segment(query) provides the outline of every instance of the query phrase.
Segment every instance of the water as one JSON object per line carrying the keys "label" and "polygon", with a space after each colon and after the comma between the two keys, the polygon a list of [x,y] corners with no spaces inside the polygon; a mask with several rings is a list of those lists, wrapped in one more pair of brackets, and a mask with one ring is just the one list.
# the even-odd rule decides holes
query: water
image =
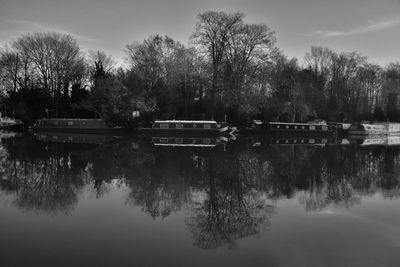
{"label": "water", "polygon": [[385,141],[332,142],[328,140],[280,140],[276,146],[276,140],[241,139],[230,141],[209,138],[192,140],[179,138],[174,140],[180,145],[194,143],[199,146],[165,146],[171,140],[59,135],[47,135],[3,136],[0,152],[0,266],[400,266],[400,147]]}

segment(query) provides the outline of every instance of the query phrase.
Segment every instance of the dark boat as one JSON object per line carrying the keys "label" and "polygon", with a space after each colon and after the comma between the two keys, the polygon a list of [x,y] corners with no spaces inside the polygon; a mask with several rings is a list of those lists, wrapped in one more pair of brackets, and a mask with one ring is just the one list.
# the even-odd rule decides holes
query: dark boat
{"label": "dark boat", "polygon": [[265,123],[261,121],[255,120],[252,126],[252,132],[257,134],[258,133],[281,134],[297,135],[306,134],[306,135],[315,134],[324,134],[330,135],[335,133],[335,127],[327,124],[322,120],[314,121],[307,123],[298,123],[276,122],[265,122]]}
{"label": "dark boat", "polygon": [[35,132],[52,132],[75,133],[102,134],[110,134],[121,135],[125,133],[126,129],[122,127],[113,127],[107,126],[103,119],[87,119],[57,118],[50,119],[41,119],[36,122],[30,129]]}
{"label": "dark boat", "polygon": [[229,131],[229,126],[225,123],[219,123],[213,120],[207,121],[183,120],[158,120],[153,123],[151,128],[140,128],[139,131],[141,133],[150,133],[154,134],[161,133],[175,133],[173,134],[179,133],[186,134],[184,133],[196,134],[194,133],[203,134],[220,134]]}

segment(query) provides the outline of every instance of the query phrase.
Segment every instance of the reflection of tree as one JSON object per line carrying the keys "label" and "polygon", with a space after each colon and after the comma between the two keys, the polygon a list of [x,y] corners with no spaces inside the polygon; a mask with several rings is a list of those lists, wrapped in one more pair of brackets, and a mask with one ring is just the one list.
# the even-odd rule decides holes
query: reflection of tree
{"label": "reflection of tree", "polygon": [[5,144],[8,152],[7,157],[0,157],[0,166],[7,166],[6,170],[3,174],[3,181],[8,182],[0,184],[3,189],[7,186],[15,195],[14,204],[21,209],[30,210],[51,214],[68,213],[72,211],[78,200],[78,194],[84,185],[92,182],[93,178],[88,168],[90,167],[88,155],[84,153],[97,147],[92,145],[53,143],[43,143],[36,140],[29,136],[26,137],[13,140],[12,144]]}
{"label": "reflection of tree", "polygon": [[147,156],[147,161],[142,160],[137,162],[147,171],[135,172],[134,175],[131,171],[127,181],[131,189],[129,204],[141,206],[144,211],[154,218],[159,217],[164,218],[172,213],[181,209],[185,201],[187,193],[186,183],[190,182],[186,178],[193,179],[196,177],[196,173],[191,153],[178,153],[176,151],[162,150],[157,152],[153,151],[147,153],[154,155],[151,157]]}
{"label": "reflection of tree", "polygon": [[281,198],[290,198],[297,197],[307,210],[320,210],[330,205],[339,205],[349,207],[360,202],[361,197],[379,193],[386,197],[400,197],[400,149],[396,147],[321,147],[288,145],[284,146],[270,145],[262,149],[250,148],[240,143],[236,146],[227,145],[227,152],[217,148],[210,149],[196,148],[159,148],[136,141],[139,145],[133,146],[129,139],[114,140],[100,145],[91,144],[46,143],[37,141],[28,136],[3,143],[0,147],[0,188],[3,193],[14,194],[15,198],[14,204],[22,209],[45,212],[49,214],[68,213],[72,211],[77,203],[79,194],[86,185],[100,198],[116,186],[127,185],[130,190],[128,203],[139,207],[152,218],[163,218],[183,209],[189,209],[189,214],[185,223],[191,228],[196,245],[205,248],[213,248],[225,245],[233,246],[238,239],[259,234],[269,225],[274,208],[270,203]]}
{"label": "reflection of tree", "polygon": [[208,190],[204,192],[204,200],[192,203],[192,211],[193,215],[187,219],[187,224],[191,229],[197,246],[207,249],[214,248],[225,245],[234,246],[236,240],[247,237],[259,234],[269,225],[269,220],[273,211],[273,206],[267,204],[266,197],[264,193],[257,190],[253,182],[255,177],[247,176],[247,171],[251,171],[251,174],[256,174],[244,166],[252,162],[247,160],[249,158],[219,159],[212,157],[208,158]]}
{"label": "reflection of tree", "polygon": [[396,189],[399,184],[400,163],[399,148],[382,148],[378,147],[370,148],[348,147],[328,147],[320,148],[308,146],[270,146],[259,152],[258,159],[264,167],[268,187],[272,190],[272,195],[276,198],[283,196],[292,197],[294,192],[303,191],[299,196],[300,202],[304,204],[307,210],[320,210],[331,204],[349,206],[359,203],[361,195],[370,195],[380,192],[384,195],[396,196]]}
{"label": "reflection of tree", "polygon": [[27,210],[39,210],[48,213],[54,213],[58,212],[69,213],[77,201],[77,185],[71,184],[71,180],[59,169],[60,167],[56,159],[50,159],[49,161],[39,165],[32,165],[28,164],[24,166],[24,170],[27,175],[20,178],[18,196],[15,201],[16,205]]}

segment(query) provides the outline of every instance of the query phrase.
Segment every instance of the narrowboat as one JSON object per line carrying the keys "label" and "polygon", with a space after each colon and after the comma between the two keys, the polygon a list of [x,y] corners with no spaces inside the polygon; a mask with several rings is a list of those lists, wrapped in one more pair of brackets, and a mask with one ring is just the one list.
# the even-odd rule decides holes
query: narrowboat
{"label": "narrowboat", "polygon": [[208,121],[183,120],[182,120],[157,120],[153,123],[151,128],[140,128],[138,132],[147,133],[145,132],[158,133],[167,133],[165,132],[174,133],[223,133],[229,131],[229,126],[225,123],[218,123],[212,120]]}
{"label": "narrowboat", "polygon": [[298,123],[276,122],[265,122],[257,121],[253,121],[253,125],[252,128],[255,133],[262,131],[267,131],[273,133],[284,133],[297,134],[301,133],[308,134],[332,134],[336,128],[332,126],[327,124],[320,121],[316,122],[302,123]]}
{"label": "narrowboat", "polygon": [[41,119],[36,122],[30,129],[35,132],[52,132],[75,133],[79,133],[102,134],[115,134],[119,135],[125,133],[125,128],[121,127],[109,127],[103,119],[84,119],[62,118],[52,118],[48,119]]}

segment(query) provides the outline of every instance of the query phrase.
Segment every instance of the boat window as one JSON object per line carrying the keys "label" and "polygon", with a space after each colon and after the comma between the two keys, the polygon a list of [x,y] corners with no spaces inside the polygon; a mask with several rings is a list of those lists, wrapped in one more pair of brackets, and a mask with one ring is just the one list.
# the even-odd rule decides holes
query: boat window
{"label": "boat window", "polygon": [[204,124],[204,129],[210,129],[211,127],[211,125],[209,124]]}
{"label": "boat window", "polygon": [[183,128],[183,124],[178,123],[174,126],[176,127],[174,128],[181,129]]}
{"label": "boat window", "polygon": [[161,138],[159,139],[160,143],[168,143],[168,138]]}
{"label": "boat window", "polygon": [[73,125],[73,123],[74,122],[70,121],[68,123],[69,126]]}
{"label": "boat window", "polygon": [[176,138],[175,140],[176,144],[182,144],[183,143],[183,139],[181,138]]}
{"label": "boat window", "polygon": [[208,138],[204,138],[206,139],[203,139],[203,143],[206,144],[210,144],[211,142],[212,141]]}
{"label": "boat window", "polygon": [[169,127],[170,126],[166,123],[161,123],[160,126],[161,129],[168,129]]}
{"label": "boat window", "polygon": [[312,125],[308,128],[311,130],[315,130],[317,128],[313,125]]}

